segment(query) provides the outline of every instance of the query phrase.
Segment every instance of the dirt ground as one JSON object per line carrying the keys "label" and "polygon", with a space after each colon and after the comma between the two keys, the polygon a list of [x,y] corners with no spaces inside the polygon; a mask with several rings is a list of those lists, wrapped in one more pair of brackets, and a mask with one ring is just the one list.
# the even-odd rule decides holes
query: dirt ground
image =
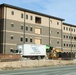
{"label": "dirt ground", "polygon": [[56,65],[54,66],[59,65],[76,65],[76,60],[19,60],[21,61],[16,61],[4,62],[0,62],[0,70],[8,69],[12,69],[25,68],[38,67],[42,67],[51,66]]}

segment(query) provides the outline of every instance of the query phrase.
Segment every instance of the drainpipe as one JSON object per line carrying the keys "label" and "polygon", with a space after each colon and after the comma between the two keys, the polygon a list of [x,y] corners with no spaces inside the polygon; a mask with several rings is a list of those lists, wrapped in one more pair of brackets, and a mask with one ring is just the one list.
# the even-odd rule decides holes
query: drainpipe
{"label": "drainpipe", "polygon": [[4,15],[5,13],[5,18],[4,23],[5,27],[4,34],[5,32],[4,43],[4,49],[3,54],[7,53],[6,52],[6,24],[7,20],[6,22],[7,18],[7,7],[3,10],[5,10]]}
{"label": "drainpipe", "polygon": [[[71,39],[70,37],[71,49],[71,60],[72,58],[72,29],[70,29],[70,33]],[[71,28],[71,27],[70,26],[70,28]]]}
{"label": "drainpipe", "polygon": [[62,24],[63,24],[61,20],[61,49],[63,52],[63,35],[62,26],[63,28]]}
{"label": "drainpipe", "polygon": [[49,19],[49,46],[50,44],[50,17]]}
{"label": "drainpipe", "polygon": [[24,13],[24,32],[23,30],[24,35],[23,44],[25,44],[25,10]]}

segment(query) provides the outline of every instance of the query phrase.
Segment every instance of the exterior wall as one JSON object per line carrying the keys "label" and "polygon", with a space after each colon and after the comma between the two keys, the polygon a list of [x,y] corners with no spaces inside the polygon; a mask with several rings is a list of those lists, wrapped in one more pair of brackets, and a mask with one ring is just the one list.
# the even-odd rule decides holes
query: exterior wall
{"label": "exterior wall", "polygon": [[50,18],[50,27],[58,29],[61,29],[62,21],[60,20]]}
{"label": "exterior wall", "polygon": [[[30,44],[35,44],[35,40],[38,39],[40,39],[41,43],[40,41],[40,44],[50,45],[49,44],[54,47],[62,50],[63,48],[63,52],[76,52],[76,40],[74,38],[76,35],[76,27],[72,26],[73,25],[69,25],[63,24],[62,26],[62,21],[58,19],[46,17],[42,15],[38,15],[38,14],[32,12],[28,12],[20,10],[13,8],[7,7],[4,7],[0,8],[0,14],[3,14],[1,15],[3,16],[0,15],[0,37],[1,35],[0,40],[0,48],[3,50],[0,50],[0,53],[2,53],[2,52],[7,54],[12,52],[10,52],[11,49],[15,50],[17,45],[17,44],[21,44],[25,43]],[[36,23],[35,21],[35,17],[37,17],[41,18],[41,23]],[[35,34],[35,30],[36,28],[40,28],[40,34],[36,33]],[[28,15],[28,19],[26,19],[26,15]],[[11,14],[13,10],[14,14],[13,15]],[[22,19],[21,14],[23,14],[23,18]],[[26,27],[28,27],[28,30],[26,30]],[[11,39],[11,36],[13,36],[13,39]],[[26,41],[26,37],[28,40],[29,41]],[[29,29],[32,28],[32,31]],[[21,38],[23,38],[22,42],[21,39]],[[31,17],[32,15],[32,19],[31,21]],[[31,38],[32,40],[31,42],[30,40]],[[71,38],[72,36],[73,38],[73,39]],[[65,31],[64,29],[65,26]],[[65,34],[65,38],[64,36]],[[65,43],[65,47],[64,45]],[[39,44],[39,41],[38,42]]]}
{"label": "exterior wall", "polygon": [[[51,31],[50,36],[50,43],[52,46],[60,49],[61,47],[61,30],[54,28],[50,28]],[[56,33],[59,32],[59,34]]]}
{"label": "exterior wall", "polygon": [[[31,13],[25,12],[25,16],[28,15],[28,19],[25,19],[25,22],[28,23],[34,24],[40,26],[44,26],[49,27],[49,19],[50,18],[39,15]],[[41,24],[39,24],[35,23],[35,17],[40,17],[41,19]],[[30,16],[34,17],[33,18],[33,20],[30,20]]]}
{"label": "exterior wall", "polygon": [[[21,10],[14,9],[7,7],[8,8],[4,7],[4,14],[3,19],[4,17],[4,24],[2,32],[3,30],[3,53],[7,53],[5,54],[12,53],[10,51],[11,49],[15,50],[17,45],[18,44],[29,43],[30,44],[31,43],[35,43],[35,38],[40,38],[41,40],[41,44],[49,44],[49,30],[48,32],[49,26],[49,18],[42,16],[30,13],[23,11],[19,11]],[[35,23],[35,17],[40,17],[41,19],[41,24],[39,24]],[[36,27],[41,28],[41,33],[40,34],[36,34],[35,31],[35,29]],[[26,14],[28,14],[29,18],[27,20],[26,18]],[[25,41],[26,36],[28,38],[28,42]],[[30,17],[32,15],[33,19],[31,22]],[[33,29],[33,31],[30,31],[30,27],[34,28]],[[30,43],[30,38],[32,38],[33,41],[31,42]],[[28,26],[28,31],[26,30],[26,26]],[[11,14],[12,10],[14,13],[14,15]],[[23,14],[23,18],[21,18],[21,14]],[[23,40],[23,41],[20,40],[22,36]],[[21,26],[23,26],[23,29],[21,29]],[[11,39],[11,36],[13,36],[13,39]],[[13,23],[13,28],[12,26]]]}
{"label": "exterior wall", "polygon": [[[24,22],[24,18],[21,18],[21,14],[23,14],[24,17],[24,11],[22,11],[15,9],[7,7],[7,19],[12,20],[23,22]],[[13,10],[14,14],[14,15],[11,14]]]}
{"label": "exterior wall", "polygon": [[0,7],[0,18],[1,20],[4,16],[4,8],[2,7]]}
{"label": "exterior wall", "polygon": [[56,48],[61,49],[62,45],[61,42],[62,44],[62,39],[61,41],[62,37],[62,34],[61,29],[62,25],[62,21],[55,19],[50,18],[50,45]]}
{"label": "exterior wall", "polygon": [[[74,38],[76,35],[76,27],[71,26],[69,25],[63,24],[63,52],[76,52],[76,40]],[[65,30],[64,28],[65,26]]]}
{"label": "exterior wall", "polygon": [[[27,26],[29,28],[28,31],[25,31],[25,37],[27,37],[27,35],[31,37],[31,39],[33,35],[35,37],[33,38],[37,38],[41,39],[41,44],[49,44],[49,18],[48,17],[44,17],[44,16],[31,13],[25,12],[25,16],[28,15],[28,19],[25,18],[26,26],[25,24],[25,28]],[[37,17],[41,18],[41,23],[40,24],[36,23],[35,22],[35,17]],[[40,28],[41,29],[41,33],[40,34],[36,34],[35,32],[35,28]],[[34,28],[33,29],[33,30],[34,31],[30,32],[30,27]],[[32,16],[32,20],[30,20],[30,16]],[[33,41],[33,43],[35,43],[35,39]],[[45,39],[46,39],[46,41],[42,41]],[[29,42],[28,41],[28,43],[29,43]]]}
{"label": "exterior wall", "polygon": [[[21,39],[22,37],[23,39],[24,35],[23,33],[24,29],[21,29],[21,26],[24,24],[21,22],[10,20],[7,19],[6,22],[6,30],[3,30],[3,34],[4,32],[5,34],[4,33],[5,37],[4,39],[6,40],[2,43],[6,44],[4,45],[5,49],[5,51],[3,52],[8,53],[9,52],[10,54],[10,52],[11,47],[14,51],[16,48],[17,44],[23,44],[23,40],[22,42]],[[13,39],[11,39],[11,36],[13,36]],[[15,25],[12,27],[11,24]],[[6,45],[7,46],[5,46],[5,45]]]}
{"label": "exterior wall", "polygon": [[[49,31],[48,30],[49,30],[49,27],[45,27],[45,26],[38,26],[38,25],[28,24],[28,23],[26,25],[28,27],[28,30],[27,31],[25,31],[25,37],[28,37],[29,36],[29,38],[34,38],[35,39],[35,38],[39,38],[42,39],[42,43],[41,44],[49,44]],[[37,34],[35,33],[35,29],[37,27],[41,29],[41,34]],[[30,27],[32,27],[33,30],[32,31],[30,31]],[[33,40],[33,43],[35,43],[35,41]],[[44,40],[44,39],[47,39],[47,40]],[[43,41],[44,40],[44,41]]]}

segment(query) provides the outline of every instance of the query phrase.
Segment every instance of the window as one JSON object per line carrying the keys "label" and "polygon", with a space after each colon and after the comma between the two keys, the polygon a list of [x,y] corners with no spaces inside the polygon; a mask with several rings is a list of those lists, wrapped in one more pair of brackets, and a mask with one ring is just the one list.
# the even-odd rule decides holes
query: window
{"label": "window", "polygon": [[74,31],[75,33],[75,28]]}
{"label": "window", "polygon": [[70,35],[69,38],[70,40]]}
{"label": "window", "polygon": [[26,26],[26,30],[28,30],[28,26]]}
{"label": "window", "polygon": [[71,39],[73,39],[73,36],[71,36]]}
{"label": "window", "polygon": [[76,41],[76,36],[74,38]]}
{"label": "window", "polygon": [[32,42],[32,38],[30,38],[30,42]]}
{"label": "window", "polygon": [[68,36],[65,37],[68,38]]}
{"label": "window", "polygon": [[52,24],[52,20],[50,20],[51,25]]}
{"label": "window", "polygon": [[35,17],[35,23],[37,23],[41,24],[41,18],[39,17]]}
{"label": "window", "polygon": [[68,27],[66,27],[66,30],[68,30]]}
{"label": "window", "polygon": [[71,27],[71,31],[73,31],[73,29]]}
{"label": "window", "polygon": [[32,18],[34,17],[30,16],[30,20],[34,19]]}
{"label": "window", "polygon": [[10,52],[13,52],[13,48],[10,48]]}
{"label": "window", "polygon": [[26,19],[28,19],[28,15],[26,15]]}
{"label": "window", "polygon": [[14,11],[11,11],[11,15],[14,15]]}
{"label": "window", "polygon": [[69,44],[69,46],[70,48],[71,44]]}
{"label": "window", "polygon": [[34,28],[30,27],[30,31],[34,30],[32,29]]}
{"label": "window", "polygon": [[57,22],[57,25],[59,25],[59,22]]}
{"label": "window", "polygon": [[40,38],[36,38],[35,40],[35,44],[41,44],[41,39]]}
{"label": "window", "polygon": [[65,39],[65,34],[64,37]]}
{"label": "window", "polygon": [[72,46],[73,48],[73,43]]}
{"label": "window", "polygon": [[65,47],[65,44],[64,45]]}
{"label": "window", "polygon": [[20,39],[21,43],[23,41],[23,37],[21,37]]}
{"label": "window", "polygon": [[11,35],[11,39],[13,39],[13,35]]}
{"label": "window", "polygon": [[52,33],[52,31],[49,32]]}
{"label": "window", "polygon": [[21,26],[21,30],[23,30],[23,26]]}
{"label": "window", "polygon": [[69,30],[70,32],[70,27]]}
{"label": "window", "polygon": [[41,28],[35,28],[35,33],[37,34],[41,34]]}
{"label": "window", "polygon": [[59,32],[56,33],[59,34]]}
{"label": "window", "polygon": [[65,31],[65,26],[64,29]]}
{"label": "window", "polygon": [[11,23],[11,27],[14,27],[14,25],[15,24]]}
{"label": "window", "polygon": [[25,41],[28,42],[28,38],[25,38]]}
{"label": "window", "polygon": [[57,44],[59,44],[59,41],[57,41]]}
{"label": "window", "polygon": [[21,18],[23,18],[23,13],[21,13]]}
{"label": "window", "polygon": [[68,44],[65,45],[68,47]]}

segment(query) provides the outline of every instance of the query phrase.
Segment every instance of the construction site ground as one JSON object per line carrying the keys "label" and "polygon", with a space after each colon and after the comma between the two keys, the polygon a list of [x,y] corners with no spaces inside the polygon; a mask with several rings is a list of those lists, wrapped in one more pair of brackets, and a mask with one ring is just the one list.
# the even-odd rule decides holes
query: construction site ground
{"label": "construction site ground", "polygon": [[72,60],[25,60],[27,59],[23,60],[13,61],[12,60],[7,62],[0,62],[0,70],[13,69],[26,68],[32,68],[37,67],[41,67],[54,66],[54,65],[57,66],[70,65],[76,65],[76,59]]}

